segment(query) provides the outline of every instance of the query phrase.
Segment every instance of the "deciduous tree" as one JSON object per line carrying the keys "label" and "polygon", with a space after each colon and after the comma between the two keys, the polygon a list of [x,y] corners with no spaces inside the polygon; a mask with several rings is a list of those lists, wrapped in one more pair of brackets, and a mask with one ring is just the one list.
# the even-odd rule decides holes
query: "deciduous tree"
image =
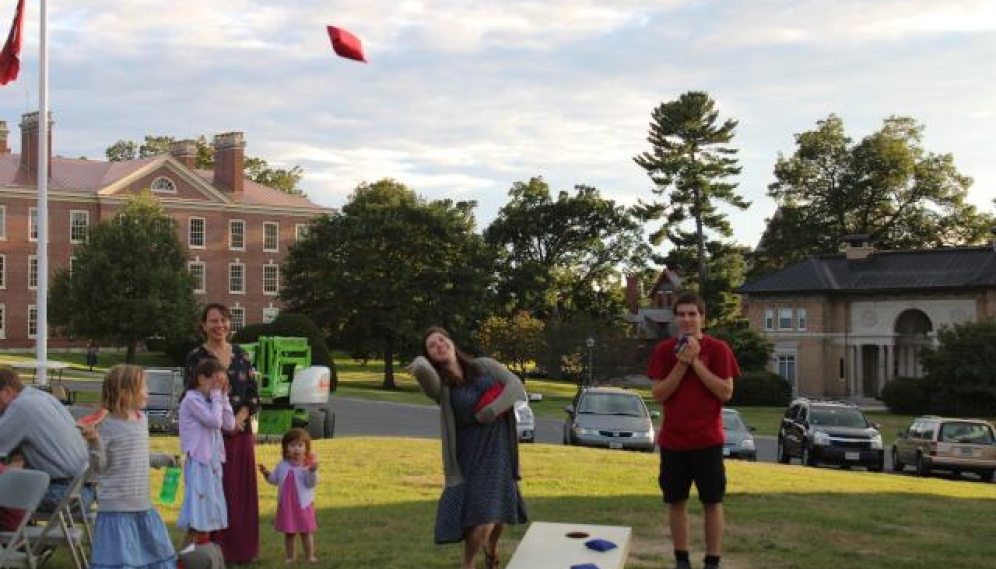
{"label": "deciduous tree", "polygon": [[909,117],[888,117],[880,129],[856,143],[846,134],[843,121],[834,114],[816,123],[816,128],[796,135],[796,150],[790,157],[779,156],[774,172],[775,180],[769,187],[769,195],[778,202],[779,209],[769,221],[767,229],[755,254],[753,275],[760,276],[811,256],[839,251],[847,234],[866,234],[877,249],[897,250],[981,243],[987,239],[995,218],[980,211],[966,201],[973,180],[957,171],[952,155],[929,152],[922,146],[924,126]]}
{"label": "deciduous tree", "polygon": [[92,227],[85,242],[75,249],[72,271],[62,270],[54,276],[50,297],[50,318],[53,324],[64,327],[77,337],[94,338],[103,343],[127,346],[126,361],[132,363],[138,342],[150,337],[186,337],[194,332],[197,320],[197,303],[193,293],[194,279],[188,274],[186,252],[178,237],[174,222],[155,198],[146,193],[131,199],[113,219],[101,222]]}
{"label": "deciduous tree", "polygon": [[643,267],[650,252],[644,241],[641,226],[627,209],[603,197],[596,188],[577,185],[573,194],[561,190],[554,198],[545,180],[535,177],[526,182],[516,182],[509,192],[510,199],[485,232],[485,239],[501,253],[502,270],[498,276],[501,311],[508,313],[525,310],[543,320],[555,315],[567,319],[576,314],[584,314],[605,319],[616,318],[622,309],[623,295],[618,285],[620,268]]}
{"label": "deciduous tree", "polygon": [[293,311],[308,314],[333,336],[337,348],[368,350],[375,340],[385,361],[384,389],[394,389],[394,358],[399,354],[411,354],[427,325],[440,324],[464,339],[488,309],[493,259],[481,237],[474,232],[473,202],[426,201],[398,181],[382,180],[372,184],[360,184],[340,212],[314,221],[306,237],[291,248],[284,270],[285,285],[281,295]]}

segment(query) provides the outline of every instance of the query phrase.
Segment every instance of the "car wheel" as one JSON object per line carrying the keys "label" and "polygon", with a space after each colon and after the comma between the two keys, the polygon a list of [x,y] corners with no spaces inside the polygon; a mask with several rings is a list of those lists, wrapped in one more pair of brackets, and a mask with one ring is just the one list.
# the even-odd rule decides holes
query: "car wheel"
{"label": "car wheel", "polygon": [[928,466],[921,453],[916,454],[916,460],[915,467],[917,476],[925,477],[929,475],[930,471]]}
{"label": "car wheel", "polygon": [[783,441],[780,437],[777,442],[777,452],[778,462],[782,464],[790,464],[790,458],[786,451],[785,446]]}
{"label": "car wheel", "polygon": [[983,482],[992,481],[994,480],[994,476],[996,476],[996,470],[992,469],[986,469],[978,471],[980,477]]}
{"label": "car wheel", "polygon": [[333,411],[327,409],[325,416],[323,427],[323,434],[324,438],[329,439],[334,438],[335,420],[335,415]]}
{"label": "car wheel", "polygon": [[807,466],[816,466],[817,464],[815,457],[813,457],[809,447],[804,445],[802,453],[802,463]]}
{"label": "car wheel", "polygon": [[880,473],[884,471],[884,464],[883,462],[879,462],[868,467],[868,470],[872,472],[876,472]]}
{"label": "car wheel", "polygon": [[892,470],[895,472],[901,472],[905,470],[905,465],[899,460],[899,456],[896,447],[893,447],[891,452],[892,466]]}

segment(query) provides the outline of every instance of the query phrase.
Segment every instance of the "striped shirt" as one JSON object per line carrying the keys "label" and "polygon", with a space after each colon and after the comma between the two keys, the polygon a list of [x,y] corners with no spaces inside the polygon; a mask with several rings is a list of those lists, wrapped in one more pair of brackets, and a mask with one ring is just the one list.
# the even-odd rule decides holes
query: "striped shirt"
{"label": "striped shirt", "polygon": [[99,424],[98,431],[100,436],[98,443],[90,445],[90,464],[97,476],[97,497],[99,511],[114,512],[145,511],[152,508],[150,496],[150,464],[148,422],[144,414],[140,414],[142,420],[125,420],[109,416]]}

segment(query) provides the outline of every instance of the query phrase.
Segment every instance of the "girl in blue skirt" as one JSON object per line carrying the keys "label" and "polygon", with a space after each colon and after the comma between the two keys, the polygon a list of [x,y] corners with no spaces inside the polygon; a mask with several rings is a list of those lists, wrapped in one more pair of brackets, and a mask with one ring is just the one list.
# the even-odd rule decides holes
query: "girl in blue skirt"
{"label": "girl in blue skirt", "polygon": [[228,381],[226,369],[216,358],[206,358],[198,364],[188,378],[185,392],[181,401],[179,413],[179,423],[181,450],[185,455],[184,474],[185,489],[183,502],[178,520],[178,526],[187,529],[185,545],[200,543],[208,534],[228,527],[228,518],[222,480],[222,465],[225,461],[225,449],[222,440],[222,429],[231,430],[236,425],[233,411],[227,395]]}
{"label": "girl in blue skirt", "polygon": [[148,394],[142,368],[131,365],[117,365],[108,371],[102,386],[101,407],[108,412],[102,420],[80,427],[89,447],[90,463],[99,483],[97,489],[98,506],[90,567],[94,569],[176,569],[176,556],[166,526],[150,501],[149,476],[150,456],[147,418],[140,410],[147,405]]}

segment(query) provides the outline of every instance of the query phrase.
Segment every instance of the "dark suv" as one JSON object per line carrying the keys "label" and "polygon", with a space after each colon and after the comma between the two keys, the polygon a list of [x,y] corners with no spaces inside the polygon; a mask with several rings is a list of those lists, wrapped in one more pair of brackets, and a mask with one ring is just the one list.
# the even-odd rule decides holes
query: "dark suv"
{"label": "dark suv", "polygon": [[858,407],[848,402],[831,400],[800,398],[791,403],[782,420],[778,435],[778,461],[787,464],[794,457],[799,457],[804,465],[815,466],[821,463],[835,464],[845,467],[861,465],[872,471],[881,472],[884,468],[884,452],[882,438],[877,425],[869,422]]}

